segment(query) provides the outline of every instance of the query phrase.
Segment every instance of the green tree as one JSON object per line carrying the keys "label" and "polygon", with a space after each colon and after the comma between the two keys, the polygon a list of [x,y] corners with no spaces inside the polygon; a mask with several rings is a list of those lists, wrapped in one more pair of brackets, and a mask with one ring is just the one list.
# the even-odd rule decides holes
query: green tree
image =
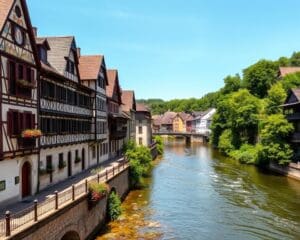
{"label": "green tree", "polygon": [[231,154],[229,153],[235,149],[235,148],[233,144],[232,145],[232,140],[233,136],[232,135],[232,131],[229,129],[227,129],[223,131],[223,132],[220,136],[218,146],[219,150],[224,153],[228,155]]}
{"label": "green tree", "polygon": [[265,60],[261,60],[256,63],[245,69],[244,68],[243,75],[243,84],[250,92],[252,94],[256,96],[261,98],[266,97],[267,93],[271,86],[273,84],[277,81],[278,67],[278,63],[276,62]]}
{"label": "green tree", "polygon": [[292,88],[300,87],[300,72],[297,73],[289,74],[283,77],[282,82],[281,80],[284,89],[285,89],[286,92]]}
{"label": "green tree", "polygon": [[161,136],[155,136],[154,139],[155,143],[156,141],[157,146],[157,150],[159,155],[162,155],[164,150],[164,145],[163,140]]}
{"label": "green tree", "polygon": [[237,74],[234,76],[227,76],[224,80],[225,86],[221,89],[221,93],[224,94],[228,94],[237,91],[241,88],[241,79],[239,75]]}
{"label": "green tree", "polygon": [[290,60],[290,65],[293,66],[300,66],[300,52],[294,52],[291,57]]}
{"label": "green tree", "polygon": [[271,161],[275,162],[282,165],[289,163],[293,155],[293,151],[287,143],[288,138],[293,130],[293,125],[286,120],[284,114],[274,114],[267,117],[262,123],[263,127],[261,131],[260,137],[262,148],[262,152],[259,160],[261,164],[265,164]]}
{"label": "green tree", "polygon": [[268,114],[272,114],[281,113],[282,111],[282,107],[280,107],[284,102],[287,96],[287,95],[281,83],[279,82],[272,86],[268,92],[268,96],[266,100],[267,104],[266,109],[266,113]]}

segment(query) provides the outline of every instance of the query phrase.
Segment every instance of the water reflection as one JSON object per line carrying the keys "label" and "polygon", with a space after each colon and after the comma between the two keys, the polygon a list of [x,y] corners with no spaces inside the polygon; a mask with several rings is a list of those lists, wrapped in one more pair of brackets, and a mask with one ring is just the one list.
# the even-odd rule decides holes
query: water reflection
{"label": "water reflection", "polygon": [[152,179],[148,179],[149,188],[139,191],[131,192],[124,203],[125,213],[121,220],[110,225],[112,235],[105,235],[98,239],[300,239],[300,183],[291,179],[265,171],[259,170],[253,166],[241,165],[234,160],[224,157],[217,152],[205,145],[193,144],[187,147],[183,142],[170,142],[166,144],[164,157],[154,170]]}

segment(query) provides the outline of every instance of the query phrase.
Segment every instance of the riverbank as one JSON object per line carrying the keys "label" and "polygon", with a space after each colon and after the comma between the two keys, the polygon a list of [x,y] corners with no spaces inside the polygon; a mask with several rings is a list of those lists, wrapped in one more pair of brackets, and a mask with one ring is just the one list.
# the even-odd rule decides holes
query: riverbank
{"label": "riverbank", "polygon": [[269,169],[273,171],[283,175],[287,177],[293,178],[294,179],[300,181],[300,165],[295,163],[291,163],[287,166],[280,166],[273,163],[270,163],[269,165]]}
{"label": "riverbank", "polygon": [[222,156],[219,152],[205,145],[199,144],[192,144],[188,147],[182,142],[172,142],[166,143],[164,156],[153,168],[152,177],[146,179],[147,188],[130,192],[123,203],[124,213],[120,220],[110,223],[107,228],[97,240],[118,239],[130,240],[139,239],[196,239],[220,239],[279,239],[296,239],[300,234],[300,183],[272,172],[260,169],[252,165],[239,164],[236,160]]}

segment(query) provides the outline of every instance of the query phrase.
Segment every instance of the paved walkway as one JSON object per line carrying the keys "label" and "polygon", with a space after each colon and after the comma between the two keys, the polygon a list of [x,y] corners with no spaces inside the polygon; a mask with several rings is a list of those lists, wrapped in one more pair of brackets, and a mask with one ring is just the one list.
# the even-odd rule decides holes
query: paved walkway
{"label": "paved walkway", "polygon": [[94,174],[91,173],[91,170],[97,168],[101,167],[104,168],[108,168],[113,167],[115,162],[116,163],[123,160],[123,157],[116,157],[114,158],[106,161],[98,165],[88,169],[65,180],[49,187],[41,191],[37,194],[33,196],[26,198],[26,200],[19,202],[14,203],[10,205],[2,206],[0,208],[0,219],[4,218],[5,217],[5,213],[8,209],[11,213],[16,213],[21,211],[33,205],[33,200],[37,199],[39,203],[44,201],[48,198],[52,196],[53,196],[55,191],[62,191],[67,188]]}

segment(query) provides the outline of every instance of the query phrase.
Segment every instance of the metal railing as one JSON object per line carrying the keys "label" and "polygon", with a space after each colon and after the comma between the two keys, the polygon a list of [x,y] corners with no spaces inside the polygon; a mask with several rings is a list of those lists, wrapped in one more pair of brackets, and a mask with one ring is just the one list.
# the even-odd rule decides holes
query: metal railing
{"label": "metal railing", "polygon": [[86,178],[80,181],[80,182],[69,187],[60,192],[55,191],[51,196],[44,201],[40,202],[39,203],[36,199],[33,203],[33,205],[17,213],[12,214],[8,210],[5,215],[5,219],[0,219],[0,239],[11,236],[11,234],[20,231],[24,228],[28,227],[34,224],[39,220],[43,219],[47,217],[58,210],[63,208],[67,206],[74,201],[80,197],[85,196],[88,192],[88,184],[94,182],[106,182],[111,179],[117,174],[121,172],[129,166],[128,162],[124,158],[121,162],[117,162],[117,166],[108,167],[100,172]]}

